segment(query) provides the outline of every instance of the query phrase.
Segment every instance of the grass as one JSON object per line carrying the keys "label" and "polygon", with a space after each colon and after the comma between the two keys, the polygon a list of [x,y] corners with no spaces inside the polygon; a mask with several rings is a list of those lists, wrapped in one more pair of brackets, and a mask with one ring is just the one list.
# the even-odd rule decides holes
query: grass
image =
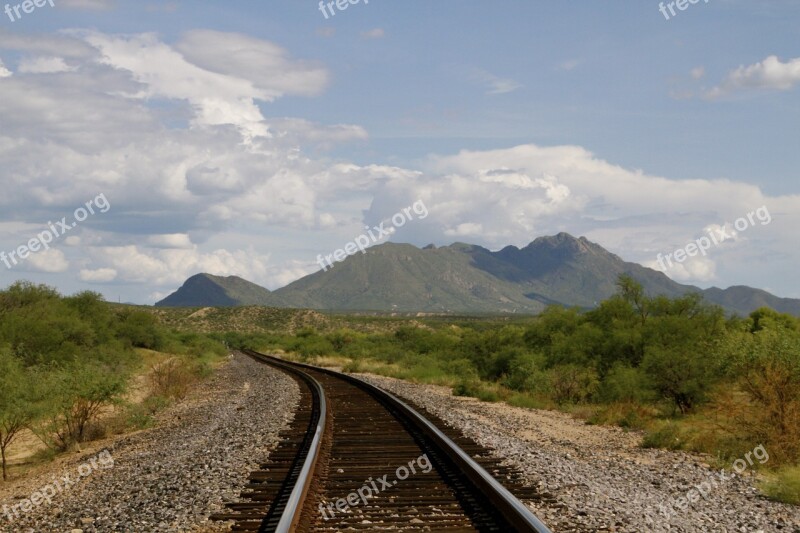
{"label": "grass", "polygon": [[794,466],[781,469],[768,476],[766,481],[761,486],[762,491],[771,499],[781,502],[796,505],[800,505],[800,466]]}

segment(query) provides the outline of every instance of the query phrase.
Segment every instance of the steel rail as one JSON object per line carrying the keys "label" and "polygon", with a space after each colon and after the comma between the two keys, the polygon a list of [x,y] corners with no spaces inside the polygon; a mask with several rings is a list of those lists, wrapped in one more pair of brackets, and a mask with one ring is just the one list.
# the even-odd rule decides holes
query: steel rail
{"label": "steel rail", "polygon": [[[299,522],[314,475],[314,471],[320,454],[323,436],[327,422],[327,402],[323,387],[316,379],[286,362],[254,351],[244,350],[246,354],[256,359],[293,373],[305,381],[309,386],[314,397],[313,408],[318,410],[319,414],[314,430],[314,434],[309,444],[307,453],[303,459],[303,463],[291,493],[285,501],[278,504],[285,506],[277,525],[273,527],[267,523],[266,518],[259,531],[263,533],[289,533],[295,530]],[[311,431],[313,423],[309,427],[309,432]]]}
{"label": "steel rail", "polygon": [[408,404],[391,393],[358,378],[325,368],[296,362],[290,362],[255,352],[251,352],[265,359],[279,362],[280,366],[297,367],[323,373],[348,382],[367,392],[385,405],[390,406],[400,413],[409,422],[433,441],[448,459],[454,462],[478,491],[499,510],[504,517],[517,531],[527,533],[552,533],[548,527],[525,505],[436,426]]}

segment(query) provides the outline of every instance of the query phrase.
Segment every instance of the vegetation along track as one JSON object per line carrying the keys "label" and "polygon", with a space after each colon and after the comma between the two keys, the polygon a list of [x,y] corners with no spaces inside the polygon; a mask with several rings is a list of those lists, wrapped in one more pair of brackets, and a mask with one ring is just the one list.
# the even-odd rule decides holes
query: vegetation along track
{"label": "vegetation along track", "polygon": [[353,377],[329,370],[285,361],[247,350],[247,355],[287,372],[301,384],[301,402],[290,428],[282,433],[280,444],[260,470],[252,472],[241,502],[228,504],[228,511],[212,518],[234,521],[233,531],[331,531],[350,530],[373,531],[493,531],[550,532],[530,510],[496,480],[501,479],[521,498],[535,500],[541,497],[520,482],[517,474],[490,456],[488,451],[452,429],[440,430],[441,421],[414,408],[389,393]]}

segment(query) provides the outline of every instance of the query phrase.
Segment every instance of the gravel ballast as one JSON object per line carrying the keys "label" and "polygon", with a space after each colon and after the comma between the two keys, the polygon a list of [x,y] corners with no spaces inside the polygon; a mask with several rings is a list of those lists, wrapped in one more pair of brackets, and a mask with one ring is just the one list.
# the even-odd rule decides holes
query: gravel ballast
{"label": "gravel ballast", "polygon": [[740,476],[726,470],[723,478],[698,455],[640,448],[641,435],[614,427],[590,426],[563,413],[517,408],[502,404],[483,403],[473,399],[453,397],[449,388],[414,384],[399,380],[369,375],[357,376],[413,402],[455,427],[480,444],[493,449],[496,454],[521,471],[525,480],[546,496],[542,502],[529,502],[535,513],[555,532],[742,532],[800,532],[800,508],[769,501],[759,495],[749,470],[743,470]]}
{"label": "gravel ballast", "polygon": [[[228,529],[226,525],[209,522],[207,516],[224,510],[225,502],[236,501],[250,471],[256,469],[278,442],[278,433],[290,424],[299,400],[299,389],[292,379],[280,372],[237,353],[206,382],[202,384],[184,401],[164,411],[159,417],[159,427],[101,442],[102,447],[74,454],[14,485],[11,490],[4,488],[0,502],[0,531],[5,532],[100,532],[219,531]],[[73,484],[52,499],[52,503],[42,502],[16,517],[3,513],[63,478],[68,475]]]}

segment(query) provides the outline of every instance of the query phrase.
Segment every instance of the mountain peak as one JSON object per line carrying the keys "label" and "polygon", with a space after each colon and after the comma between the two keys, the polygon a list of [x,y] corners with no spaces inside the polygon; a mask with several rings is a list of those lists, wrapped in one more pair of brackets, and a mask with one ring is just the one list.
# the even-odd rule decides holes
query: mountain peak
{"label": "mountain peak", "polygon": [[206,273],[200,273],[190,277],[177,291],[155,304],[160,307],[201,307],[210,306],[227,307],[241,305],[265,305],[269,302],[271,293],[269,290],[237,276],[218,276]]}

